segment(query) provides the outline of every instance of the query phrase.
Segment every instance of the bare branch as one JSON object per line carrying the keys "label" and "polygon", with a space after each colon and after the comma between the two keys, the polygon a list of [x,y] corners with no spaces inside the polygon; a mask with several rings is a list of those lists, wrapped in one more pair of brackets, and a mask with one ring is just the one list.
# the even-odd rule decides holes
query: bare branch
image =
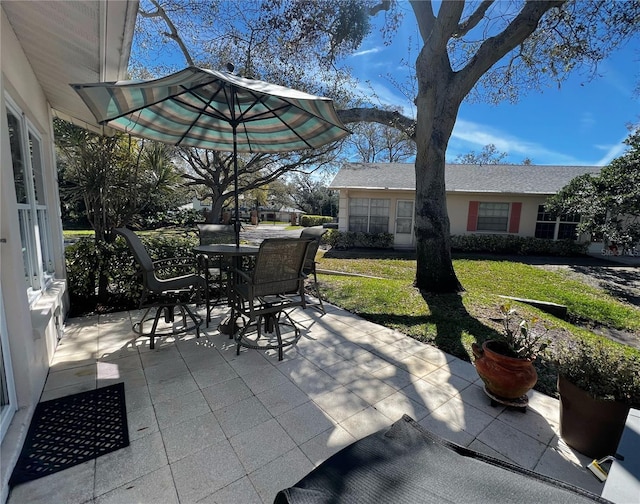
{"label": "bare branch", "polygon": [[374,16],[378,14],[379,12],[384,11],[388,11],[391,9],[392,3],[390,0],[383,0],[378,4],[370,8],[369,13],[370,16]]}
{"label": "bare branch", "polygon": [[186,60],[188,66],[193,66],[194,62],[186,45],[181,38],[175,25],[157,0],[150,0],[156,8],[156,12],[146,12],[139,8],[139,14],[143,17],[150,18],[159,17],[164,21],[170,30],[169,33],[163,31],[163,35],[177,43]]}
{"label": "bare branch", "polygon": [[461,38],[478,25],[491,5],[494,3],[494,0],[483,0],[476,10],[464,21],[458,25],[458,29],[451,35],[455,38]]}
{"label": "bare branch", "polygon": [[568,0],[548,0],[546,1],[528,1],[517,15],[501,33],[484,41],[464,68],[456,74],[457,89],[458,95],[462,98],[468,94],[477,82],[494,64],[529,37],[537,28],[540,20],[548,10],[561,7]]}
{"label": "bare branch", "polygon": [[415,140],[415,120],[402,115],[396,111],[390,111],[372,108],[354,108],[350,109],[345,109],[336,111],[343,123],[364,122],[375,122],[387,126],[395,127],[406,134],[410,138]]}

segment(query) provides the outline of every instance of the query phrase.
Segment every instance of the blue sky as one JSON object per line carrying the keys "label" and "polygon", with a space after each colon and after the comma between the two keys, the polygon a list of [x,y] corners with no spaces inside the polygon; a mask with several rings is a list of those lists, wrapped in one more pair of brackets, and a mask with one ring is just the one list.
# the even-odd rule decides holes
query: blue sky
{"label": "blue sky", "polygon": [[[628,135],[627,125],[640,123],[640,95],[633,92],[640,80],[640,43],[636,37],[599,66],[599,77],[589,82],[583,75],[573,74],[559,89],[556,85],[523,94],[515,105],[505,102],[495,105],[480,103],[463,103],[447,153],[447,159],[452,162],[456,156],[472,151],[480,152],[483,146],[493,142],[500,151],[510,154],[505,162],[519,163],[528,156],[535,164],[550,165],[605,165],[623,152],[625,146],[622,142]],[[413,14],[408,12],[391,46],[384,46],[378,31],[374,31],[358,51],[346,61],[368,92],[365,82],[369,80],[381,102],[398,106],[409,106],[408,102],[385,76],[391,72],[401,82],[405,71],[399,63],[402,58],[415,60],[416,50],[410,57],[406,46],[409,39],[418,40],[418,33]],[[412,113],[407,107],[405,113]]]}

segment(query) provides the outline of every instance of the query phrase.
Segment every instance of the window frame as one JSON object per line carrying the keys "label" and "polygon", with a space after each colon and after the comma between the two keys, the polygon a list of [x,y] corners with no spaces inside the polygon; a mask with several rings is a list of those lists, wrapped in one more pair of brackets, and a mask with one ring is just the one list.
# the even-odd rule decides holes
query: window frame
{"label": "window frame", "polygon": [[[11,146],[20,148],[23,191],[26,201],[18,201],[18,194],[16,191],[18,219],[25,272],[25,280],[29,301],[33,302],[51,283],[55,277],[55,267],[49,219],[50,209],[48,202],[42,135],[7,93],[5,95],[7,123],[13,122],[9,116],[15,117],[15,127],[19,132],[19,143]],[[13,164],[14,157],[12,151],[12,174],[14,178],[14,192],[16,189],[15,168]]]}
{"label": "window frame", "polygon": [[[478,211],[476,221],[476,232],[495,233],[509,233],[509,225],[512,203],[506,202],[478,201]],[[506,215],[502,216],[482,215],[483,206],[488,206],[486,205],[500,206],[506,208]],[[496,218],[504,219],[504,229],[501,229],[481,227],[481,221],[483,225],[487,222],[480,220],[482,219],[498,219]],[[496,208],[490,209],[495,212]]]}
{"label": "window frame", "polygon": [[348,231],[353,232],[365,232],[374,234],[385,233],[389,233],[389,228],[391,201],[389,198],[350,197],[348,203],[349,212],[348,225]]}

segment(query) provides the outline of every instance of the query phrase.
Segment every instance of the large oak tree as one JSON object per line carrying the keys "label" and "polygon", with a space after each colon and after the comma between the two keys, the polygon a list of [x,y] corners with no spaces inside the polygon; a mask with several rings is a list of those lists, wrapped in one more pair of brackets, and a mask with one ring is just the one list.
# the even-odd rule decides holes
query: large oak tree
{"label": "large oak tree", "polygon": [[[416,117],[408,117],[399,112],[370,106],[355,106],[353,101],[342,100],[335,84],[345,80],[322,80],[341,58],[357,49],[371,29],[372,16],[385,15],[384,37],[392,37],[407,3],[393,0],[265,0],[260,2],[243,2],[243,15],[253,15],[249,30],[239,30],[240,18],[230,23],[229,30],[235,35],[225,41],[215,38],[215,49],[230,56],[238,45],[271,54],[265,61],[249,57],[243,60],[246,75],[277,79],[286,76],[288,85],[338,98],[339,114],[344,122],[376,122],[399,129],[416,141],[416,184],[415,231],[417,250],[416,286],[423,291],[438,293],[459,292],[463,289],[454,272],[450,251],[450,228],[445,195],[445,155],[461,103],[468,98],[481,98],[493,101],[515,100],[520,90],[538,87],[547,82],[560,82],[576,67],[594,70],[609,52],[636,32],[640,23],[640,2],[632,0],[622,2],[591,0],[511,0],[444,1],[416,0],[408,2],[422,38],[415,64],[416,87],[415,98]],[[172,30],[167,37],[184,45],[185,38]],[[208,2],[212,9],[231,2]],[[160,0],[151,0],[157,8]],[[323,89],[322,82],[332,83]]]}

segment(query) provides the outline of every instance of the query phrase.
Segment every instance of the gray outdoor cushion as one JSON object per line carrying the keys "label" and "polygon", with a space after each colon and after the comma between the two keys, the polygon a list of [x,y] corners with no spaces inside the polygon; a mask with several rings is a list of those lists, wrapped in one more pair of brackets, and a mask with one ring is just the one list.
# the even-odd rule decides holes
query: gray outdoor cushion
{"label": "gray outdoor cushion", "polygon": [[443,503],[575,503],[610,502],[585,490],[481,454],[442,439],[424,429],[406,415],[391,426],[355,442],[328,459],[292,487],[279,492],[275,499],[275,504],[313,504],[400,503],[404,504]]}

